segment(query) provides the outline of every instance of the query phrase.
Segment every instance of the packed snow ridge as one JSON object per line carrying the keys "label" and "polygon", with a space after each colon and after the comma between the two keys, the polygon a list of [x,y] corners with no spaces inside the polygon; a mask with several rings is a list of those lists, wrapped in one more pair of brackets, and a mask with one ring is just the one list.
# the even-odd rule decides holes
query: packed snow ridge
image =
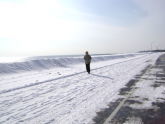
{"label": "packed snow ridge", "polygon": [[[79,64],[84,62],[83,57],[83,56],[50,56],[45,56],[43,57],[33,57],[29,58],[24,61],[20,62],[6,63],[0,63],[0,72],[1,74],[8,73],[13,73],[25,71],[38,70],[48,69],[52,68],[61,67],[67,67],[71,65]],[[128,54],[110,55],[94,55],[92,61],[92,62],[96,62],[109,60],[130,57],[132,57],[137,56],[142,54],[135,53],[133,54]]]}

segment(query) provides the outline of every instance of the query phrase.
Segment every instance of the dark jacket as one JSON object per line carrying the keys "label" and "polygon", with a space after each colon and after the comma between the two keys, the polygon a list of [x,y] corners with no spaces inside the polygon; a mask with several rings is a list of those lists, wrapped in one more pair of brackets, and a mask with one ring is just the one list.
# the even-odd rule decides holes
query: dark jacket
{"label": "dark jacket", "polygon": [[90,55],[89,56],[88,54],[84,56],[85,64],[90,64],[91,60],[92,59]]}

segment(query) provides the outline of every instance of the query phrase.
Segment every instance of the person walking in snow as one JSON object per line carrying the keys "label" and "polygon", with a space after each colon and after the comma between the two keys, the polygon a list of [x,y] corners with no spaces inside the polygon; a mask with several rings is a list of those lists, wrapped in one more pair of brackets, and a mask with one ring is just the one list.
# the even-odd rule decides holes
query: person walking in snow
{"label": "person walking in snow", "polygon": [[91,59],[92,59],[87,50],[85,53],[85,54],[84,58],[86,66],[86,70],[88,73],[89,75],[90,73],[90,67]]}

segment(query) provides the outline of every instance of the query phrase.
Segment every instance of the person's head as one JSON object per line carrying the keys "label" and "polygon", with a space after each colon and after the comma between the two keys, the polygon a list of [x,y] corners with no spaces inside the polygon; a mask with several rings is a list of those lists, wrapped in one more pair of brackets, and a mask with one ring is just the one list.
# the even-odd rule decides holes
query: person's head
{"label": "person's head", "polygon": [[86,51],[85,54],[88,55],[88,51]]}

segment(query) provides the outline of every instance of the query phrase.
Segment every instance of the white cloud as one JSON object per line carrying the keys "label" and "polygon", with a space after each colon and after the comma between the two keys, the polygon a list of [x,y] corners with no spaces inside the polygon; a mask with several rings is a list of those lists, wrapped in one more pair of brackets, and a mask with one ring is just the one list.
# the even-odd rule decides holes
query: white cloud
{"label": "white cloud", "polygon": [[[76,31],[78,31],[79,26],[78,28],[79,23],[75,22],[72,20],[68,20],[60,18],[59,16],[64,16],[66,10],[61,7],[57,2],[52,0],[47,1],[37,0],[29,0],[22,3],[18,3],[2,2],[0,4],[0,18],[1,16],[0,23],[0,37],[10,39],[8,43],[8,45],[17,44],[17,49],[13,45],[13,51],[24,52],[32,51],[36,52],[38,50],[48,50],[52,48],[52,45],[59,44],[62,44],[62,41],[69,40],[73,40],[76,35]],[[6,51],[12,51],[12,49],[6,49]],[[54,41],[55,43],[52,42]]]}

